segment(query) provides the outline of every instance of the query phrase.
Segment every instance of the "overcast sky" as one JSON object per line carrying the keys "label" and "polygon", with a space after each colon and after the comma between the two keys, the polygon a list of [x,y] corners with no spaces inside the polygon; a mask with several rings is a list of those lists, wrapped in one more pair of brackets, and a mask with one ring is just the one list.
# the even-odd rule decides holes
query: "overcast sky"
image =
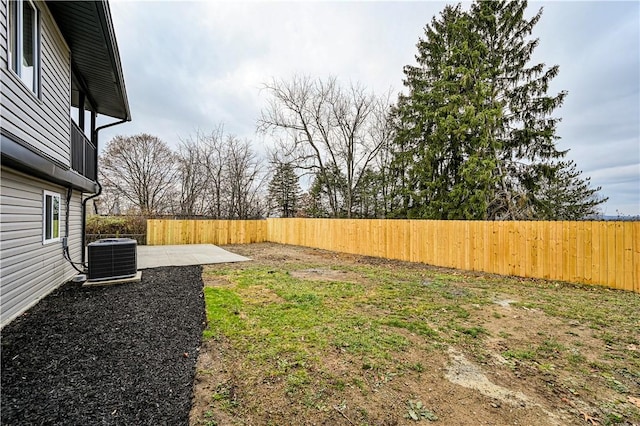
{"label": "overcast sky", "polygon": [[[297,73],[322,78],[335,74],[342,83],[359,82],[379,94],[391,88],[395,94],[402,90],[403,65],[415,64],[416,44],[425,26],[445,5],[441,2],[240,2],[111,1],[111,7],[133,119],[130,123],[103,130],[100,135],[102,146],[114,136],[145,132],[159,137],[174,147],[198,129],[206,132],[223,123],[227,132],[253,140],[257,151],[263,152],[270,141],[255,133],[256,121],[266,100],[261,84],[276,78],[288,78]],[[602,209],[605,215],[640,215],[640,3],[636,1],[622,2],[564,2],[529,2],[529,14],[544,6],[543,16],[533,32],[541,41],[533,59],[548,65],[560,65],[560,73],[551,86],[551,92],[569,91],[564,104],[555,114],[563,119],[558,129],[560,149],[570,149],[569,155],[609,200]]]}

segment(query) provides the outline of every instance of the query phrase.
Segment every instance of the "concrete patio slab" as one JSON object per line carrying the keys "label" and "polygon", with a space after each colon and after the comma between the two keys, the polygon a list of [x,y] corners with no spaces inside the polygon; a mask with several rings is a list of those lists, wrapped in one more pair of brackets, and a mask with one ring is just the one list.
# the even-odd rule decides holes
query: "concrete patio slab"
{"label": "concrete patio slab", "polygon": [[143,269],[166,266],[179,266],[200,265],[222,263],[229,263],[247,261],[251,259],[229,252],[217,246],[209,244],[200,244],[198,245],[151,246],[141,245],[137,245],[137,265],[138,269]]}

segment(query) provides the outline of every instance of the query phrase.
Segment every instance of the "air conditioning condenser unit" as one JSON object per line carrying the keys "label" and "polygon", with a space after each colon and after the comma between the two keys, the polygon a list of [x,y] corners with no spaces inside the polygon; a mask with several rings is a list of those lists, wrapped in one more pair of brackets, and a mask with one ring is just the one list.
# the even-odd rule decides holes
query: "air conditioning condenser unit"
{"label": "air conditioning condenser unit", "polygon": [[109,239],[104,239],[88,244],[88,278],[90,281],[111,280],[128,278],[136,276],[137,270],[137,244],[136,240],[125,238],[113,238]]}

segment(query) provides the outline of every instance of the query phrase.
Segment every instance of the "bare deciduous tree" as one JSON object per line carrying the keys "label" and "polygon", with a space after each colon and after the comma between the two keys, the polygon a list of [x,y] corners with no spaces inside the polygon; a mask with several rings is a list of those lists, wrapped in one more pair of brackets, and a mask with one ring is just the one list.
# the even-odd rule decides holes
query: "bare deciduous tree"
{"label": "bare deciduous tree", "polygon": [[225,174],[226,151],[225,146],[223,126],[220,125],[208,135],[201,135],[203,153],[202,155],[204,171],[206,175],[207,188],[204,195],[205,199],[205,214],[218,218],[223,218],[225,213],[224,202],[225,204],[224,196],[226,179]]}
{"label": "bare deciduous tree", "polygon": [[154,136],[147,134],[139,134],[131,137],[116,136],[107,146],[100,158],[100,179],[104,185],[119,196],[128,201],[144,215],[163,213],[172,203],[170,193],[174,184],[174,176],[176,172],[176,163],[174,154],[165,142]]}
{"label": "bare deciduous tree", "polygon": [[[297,167],[307,170],[324,182],[326,195],[333,216],[353,216],[356,191],[366,170],[371,166],[385,141],[376,130],[377,120],[386,112],[388,105],[361,86],[352,84],[347,89],[340,86],[336,78],[332,77],[326,80],[314,80],[305,76],[296,76],[290,80],[275,80],[263,86],[270,96],[268,107],[262,111],[257,131],[282,135],[281,149],[298,159]],[[334,186],[330,183],[336,180],[336,172],[344,176],[345,185],[341,188]]]}
{"label": "bare deciduous tree", "polygon": [[101,159],[100,178],[103,183],[105,207],[112,212],[131,211],[130,207],[144,215],[167,214],[194,216],[200,215],[228,219],[245,219],[262,217],[267,211],[262,160],[252,148],[249,140],[242,140],[233,135],[224,135],[224,127],[220,126],[209,134],[201,132],[181,142],[176,153],[156,137],[144,134],[128,137],[116,137],[107,147]]}
{"label": "bare deciduous tree", "polygon": [[264,183],[264,176],[261,165],[248,140],[241,140],[234,136],[229,136],[226,140],[225,149],[226,147],[225,166],[224,170],[225,175],[227,202],[227,219],[245,219],[258,217],[262,215],[262,204],[260,198],[260,192]]}
{"label": "bare deciduous tree", "polygon": [[199,132],[181,143],[178,153],[178,174],[180,185],[179,206],[178,213],[185,215],[204,215],[217,218],[236,219],[246,219],[260,216],[264,213],[263,202],[261,195],[263,176],[262,163],[248,141],[240,139],[233,135],[225,135],[223,126],[219,126],[209,134]]}
{"label": "bare deciduous tree", "polygon": [[210,152],[210,147],[208,143],[208,137],[198,131],[195,137],[190,137],[179,144],[177,155],[177,174],[180,186],[179,197],[179,213],[182,215],[192,216],[205,214],[209,203],[208,196],[210,190],[209,186],[210,182],[207,166],[209,162]]}

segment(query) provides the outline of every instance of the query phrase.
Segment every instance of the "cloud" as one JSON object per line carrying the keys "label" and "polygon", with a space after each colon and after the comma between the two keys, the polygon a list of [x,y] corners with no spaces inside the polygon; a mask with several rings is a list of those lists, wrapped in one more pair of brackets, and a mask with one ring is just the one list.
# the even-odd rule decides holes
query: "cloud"
{"label": "cloud", "polygon": [[[318,77],[337,76],[343,83],[358,82],[379,93],[392,89],[396,93],[402,90],[403,66],[415,63],[416,45],[424,27],[445,5],[441,2],[185,2],[161,1],[143,2],[115,1],[110,3],[134,122],[104,130],[100,138],[105,141],[118,134],[151,133],[174,145],[199,129],[208,131],[223,122],[228,132],[253,140],[260,152],[269,141],[255,134],[255,123],[267,100],[260,86],[273,78],[287,78],[297,73]],[[533,60],[560,67],[560,74],[552,83],[550,92],[569,91],[564,106],[555,114],[563,120],[558,127],[559,149],[571,149],[568,155],[610,199],[607,209],[612,212],[622,206],[628,214],[640,214],[640,59],[640,4],[632,2],[530,2],[529,15],[544,6],[543,18],[534,29],[534,36],[541,38]]]}
{"label": "cloud", "polygon": [[586,176],[591,176],[592,186],[602,186],[602,195],[610,197],[605,209],[611,214],[617,210],[630,214],[640,214],[640,85],[640,5],[636,2],[549,2],[540,4],[544,7],[543,17],[533,32],[540,38],[540,45],[536,53],[536,61],[560,65],[560,73],[551,86],[551,91],[568,90],[568,95],[563,106],[555,115],[562,117],[557,134],[562,138],[557,145],[562,149],[570,149],[568,158],[574,160]]}

